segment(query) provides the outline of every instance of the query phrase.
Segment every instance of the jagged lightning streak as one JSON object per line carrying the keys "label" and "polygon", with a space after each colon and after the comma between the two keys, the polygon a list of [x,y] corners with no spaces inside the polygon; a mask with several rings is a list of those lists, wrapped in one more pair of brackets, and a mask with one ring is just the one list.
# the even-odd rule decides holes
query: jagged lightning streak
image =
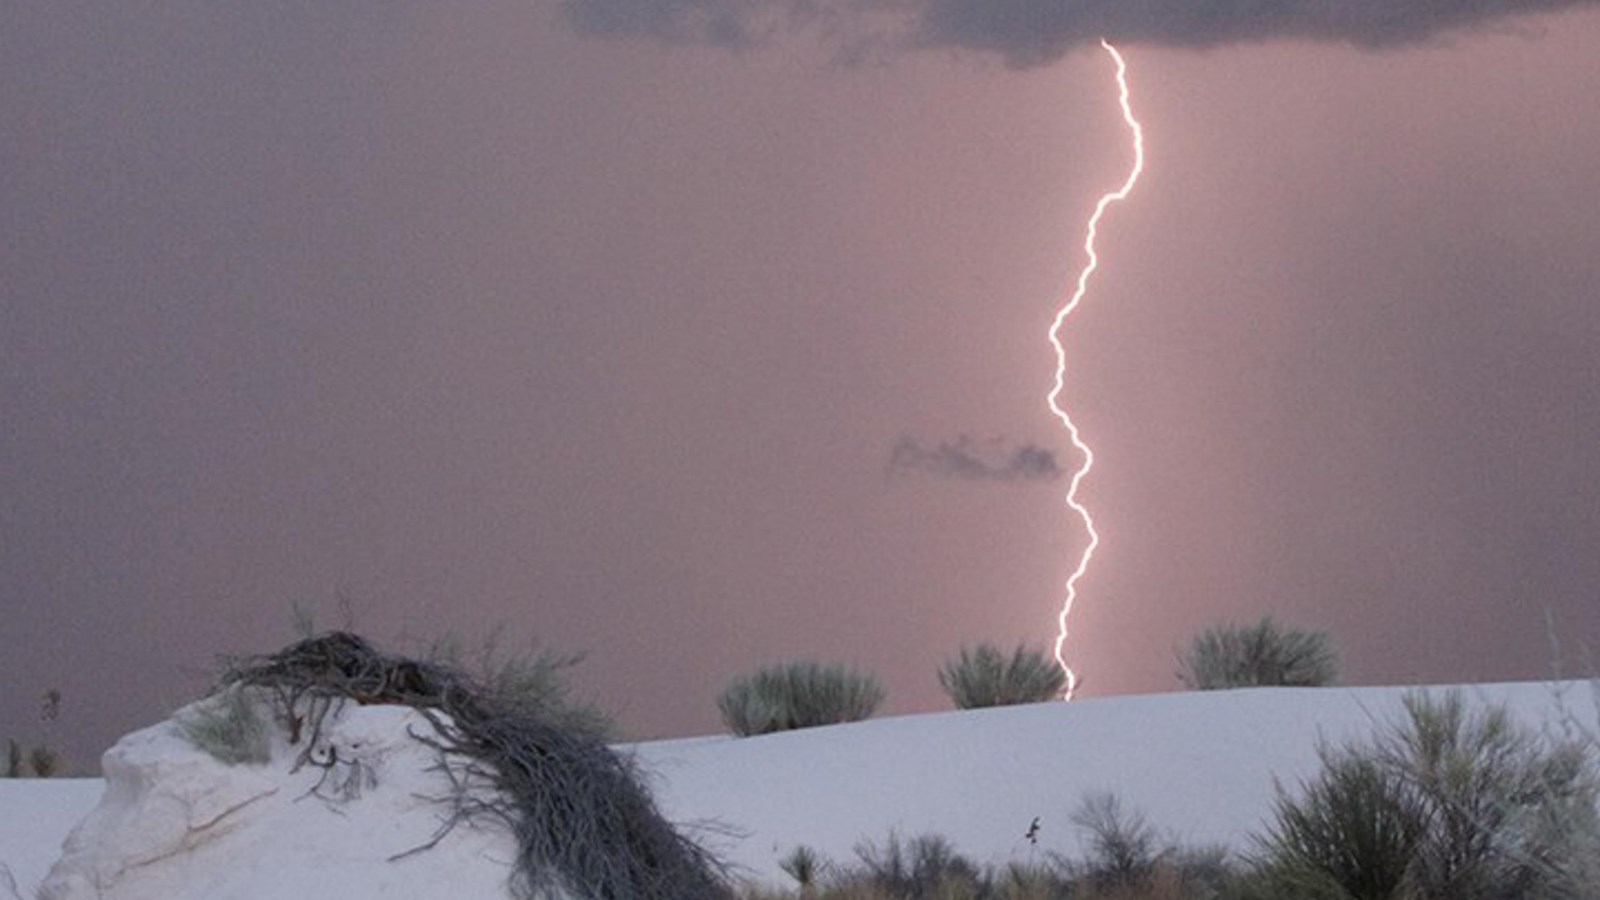
{"label": "jagged lightning streak", "polygon": [[1077,685],[1077,676],[1065,659],[1064,647],[1069,634],[1068,622],[1076,597],[1077,584],[1087,570],[1100,539],[1089,510],[1076,499],[1079,487],[1094,465],[1094,453],[1082,439],[1078,428],[1059,400],[1065,381],[1066,353],[1059,336],[1064,322],[1080,304],[1086,293],[1089,279],[1099,265],[1095,244],[1099,222],[1110,205],[1127,197],[1137,182],[1144,165],[1143,131],[1131,108],[1125,60],[1114,46],[1102,38],[1101,45],[1114,61],[1122,114],[1133,138],[1134,162],[1126,179],[1119,188],[1102,196],[1098,201],[1088,222],[1084,248],[1088,260],[1078,277],[1075,291],[1055,316],[1049,335],[1056,357],[1054,386],[1048,397],[1050,409],[1067,429],[1072,443],[1082,456],[1083,462],[1073,475],[1065,499],[1066,503],[1081,519],[1090,539],[1081,555],[1077,566],[1066,581],[1066,595],[1058,619],[1058,633],[1054,646],[1055,657],[1067,679],[1062,699],[1071,700]]}

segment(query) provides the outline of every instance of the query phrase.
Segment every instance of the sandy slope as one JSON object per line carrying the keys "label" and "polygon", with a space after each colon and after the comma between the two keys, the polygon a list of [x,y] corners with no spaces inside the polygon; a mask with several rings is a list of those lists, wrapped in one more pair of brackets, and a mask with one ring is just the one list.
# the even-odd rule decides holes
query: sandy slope
{"label": "sandy slope", "polygon": [[[658,799],[675,821],[712,820],[742,830],[744,837],[716,839],[727,858],[762,878],[782,880],[776,862],[797,844],[806,844],[835,859],[851,860],[854,844],[883,839],[893,828],[906,836],[936,832],[976,859],[999,863],[1049,851],[1078,854],[1081,838],[1067,821],[1072,810],[1089,792],[1112,791],[1168,834],[1187,843],[1218,843],[1242,850],[1270,811],[1275,777],[1290,786],[1316,770],[1318,739],[1339,741],[1366,735],[1400,715],[1405,688],[1270,689],[1138,696],[898,718],[742,740],[719,738],[641,744],[637,754],[657,776]],[[1592,696],[1586,684],[1520,683],[1465,687],[1468,697],[1507,705],[1526,721],[1557,724],[1563,704],[1591,727],[1596,720]],[[1041,819],[1038,845],[1030,845],[1023,835],[1034,817]]]}
{"label": "sandy slope", "polygon": [[[714,823],[703,839],[752,876],[781,883],[777,860],[800,843],[847,860],[858,841],[883,839],[893,829],[906,836],[937,832],[977,860],[1002,862],[1051,851],[1077,854],[1081,840],[1067,821],[1072,808],[1090,791],[1111,791],[1179,840],[1244,848],[1270,809],[1275,778],[1289,785],[1315,770],[1317,741],[1362,737],[1398,716],[1405,689],[1395,688],[1275,689],[1121,697],[970,712],[917,715],[742,740],[722,737],[653,742],[628,747],[649,773],[666,815],[682,823]],[[10,866],[25,894],[48,870],[68,829],[95,806],[101,793],[98,781],[73,780],[48,782],[0,781],[0,861]],[[1557,729],[1567,714],[1591,729],[1596,721],[1594,698],[1587,683],[1482,685],[1465,688],[1470,699],[1506,704],[1522,719]],[[366,896],[356,883],[320,883],[328,895]],[[1042,826],[1036,847],[1022,836],[1035,816]]]}
{"label": "sandy slope", "polygon": [[[42,880],[52,864],[60,855],[63,841],[68,832],[94,808],[105,788],[101,779],[0,779],[0,864],[8,867],[24,896],[32,897],[30,890]],[[9,900],[4,873],[0,871],[0,897]]]}

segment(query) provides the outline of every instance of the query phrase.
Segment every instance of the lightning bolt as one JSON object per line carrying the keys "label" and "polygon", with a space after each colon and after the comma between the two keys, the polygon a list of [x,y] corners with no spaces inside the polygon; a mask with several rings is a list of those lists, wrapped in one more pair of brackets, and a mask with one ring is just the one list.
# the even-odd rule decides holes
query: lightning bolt
{"label": "lightning bolt", "polygon": [[1124,58],[1114,46],[1102,38],[1101,45],[1114,61],[1122,116],[1132,135],[1134,163],[1126,179],[1119,188],[1100,197],[1088,221],[1084,249],[1088,259],[1077,279],[1075,290],[1055,316],[1048,336],[1056,355],[1054,386],[1048,396],[1049,407],[1067,430],[1073,445],[1082,456],[1082,464],[1073,474],[1065,499],[1066,505],[1081,519],[1089,539],[1076,567],[1066,581],[1064,601],[1058,617],[1058,633],[1054,646],[1055,658],[1067,678],[1062,699],[1071,700],[1077,685],[1077,676],[1065,659],[1064,648],[1069,635],[1068,623],[1077,595],[1077,584],[1087,570],[1101,539],[1089,511],[1077,498],[1079,487],[1094,465],[1094,452],[1082,439],[1079,429],[1059,400],[1065,384],[1066,354],[1059,336],[1065,321],[1078,307],[1086,294],[1089,280],[1100,264],[1095,245],[1099,223],[1109,206],[1126,198],[1135,186],[1144,166],[1143,130],[1132,111]]}

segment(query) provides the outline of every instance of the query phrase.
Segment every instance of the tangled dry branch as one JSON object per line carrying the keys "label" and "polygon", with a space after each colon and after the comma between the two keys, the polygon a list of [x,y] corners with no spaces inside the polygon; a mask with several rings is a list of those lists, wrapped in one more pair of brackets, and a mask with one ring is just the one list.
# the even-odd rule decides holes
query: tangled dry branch
{"label": "tangled dry branch", "polygon": [[564,892],[588,900],[714,900],[731,897],[719,864],[702,848],[661,817],[632,762],[594,736],[560,726],[518,697],[503,697],[457,666],[382,653],[356,634],[335,631],[295,643],[275,654],[235,660],[224,668],[222,683],[265,688],[300,754],[297,765],[309,762],[327,714],[343,702],[405,705],[423,712],[434,733],[411,735],[440,751],[439,769],[449,778],[451,814],[430,847],[457,825],[486,817],[504,821],[518,843],[515,887],[525,897]]}

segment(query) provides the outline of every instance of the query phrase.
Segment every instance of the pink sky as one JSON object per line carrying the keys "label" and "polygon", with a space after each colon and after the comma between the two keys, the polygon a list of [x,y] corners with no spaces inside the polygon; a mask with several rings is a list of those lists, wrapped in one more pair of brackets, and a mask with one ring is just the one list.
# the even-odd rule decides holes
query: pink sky
{"label": "pink sky", "polygon": [[[1061,585],[1083,539],[1055,484],[974,482],[886,471],[896,441],[990,440],[1070,449],[1044,404],[1052,362],[1043,330],[1079,265],[1082,220],[1128,163],[1106,58],[1087,49],[1024,71],[973,53],[932,51],[845,67],[805,35],[746,51],[575,36],[554,10],[527,4],[338,13],[296,3],[275,14],[175,7],[157,17],[62,3],[15,13],[1,38],[0,397],[8,421],[0,457],[0,735],[62,743],[80,760],[198,693],[213,654],[272,649],[290,637],[290,605],[352,598],[358,626],[382,641],[454,631],[589,653],[575,677],[637,737],[715,730],[715,694],[735,674],[792,656],[843,660],[880,674],[893,712],[943,708],[933,669],[964,642],[1049,642]],[[1174,689],[1172,648],[1212,621],[1265,614],[1334,633],[1352,683],[1512,679],[1549,674],[1548,614],[1573,657],[1600,638],[1600,303],[1600,114],[1600,13],[1581,10],[1384,53],[1286,41],[1193,51],[1125,45],[1150,157],[1137,193],[1105,220],[1102,269],[1069,333],[1068,401],[1100,458],[1085,492],[1105,541],[1083,588],[1070,649],[1088,695]],[[36,723],[37,695],[63,692],[60,721]]]}

